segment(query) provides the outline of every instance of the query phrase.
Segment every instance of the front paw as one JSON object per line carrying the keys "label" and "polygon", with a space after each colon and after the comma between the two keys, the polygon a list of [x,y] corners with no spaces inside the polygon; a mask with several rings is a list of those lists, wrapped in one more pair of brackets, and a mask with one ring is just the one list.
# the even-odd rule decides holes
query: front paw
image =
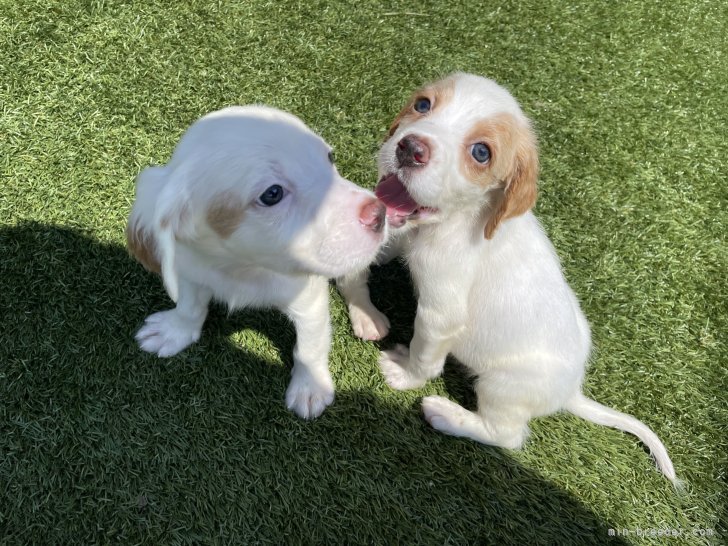
{"label": "front paw", "polygon": [[294,368],[291,381],[286,392],[286,404],[287,408],[303,419],[312,419],[317,417],[334,401],[334,384],[327,370],[325,376],[316,377],[307,370],[298,369]]}
{"label": "front paw", "polygon": [[147,352],[156,354],[160,357],[169,357],[175,355],[200,338],[201,326],[180,316],[176,309],[152,314],[146,319],[144,324],[134,336],[141,349]]}
{"label": "front paw", "polygon": [[404,390],[422,387],[426,383],[426,379],[413,374],[408,370],[409,362],[409,352],[408,348],[402,345],[398,345],[392,350],[382,351],[380,355],[379,364],[387,384],[394,389],[399,390]]}
{"label": "front paw", "polygon": [[387,317],[372,305],[365,308],[354,305],[349,305],[349,312],[352,328],[355,335],[363,340],[372,341],[383,339],[389,333],[390,323]]}

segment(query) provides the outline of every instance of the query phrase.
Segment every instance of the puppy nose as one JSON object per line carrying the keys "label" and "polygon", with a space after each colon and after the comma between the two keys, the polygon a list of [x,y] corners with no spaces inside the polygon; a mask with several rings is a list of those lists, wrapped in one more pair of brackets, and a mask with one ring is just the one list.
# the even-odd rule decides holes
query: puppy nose
{"label": "puppy nose", "polygon": [[361,223],[370,230],[376,233],[381,232],[385,225],[386,211],[386,207],[382,202],[375,198],[370,201],[361,208],[359,216]]}
{"label": "puppy nose", "polygon": [[409,135],[404,137],[398,142],[395,154],[400,167],[416,167],[425,165],[429,161],[430,153],[430,148],[427,142],[424,138],[413,135]]}

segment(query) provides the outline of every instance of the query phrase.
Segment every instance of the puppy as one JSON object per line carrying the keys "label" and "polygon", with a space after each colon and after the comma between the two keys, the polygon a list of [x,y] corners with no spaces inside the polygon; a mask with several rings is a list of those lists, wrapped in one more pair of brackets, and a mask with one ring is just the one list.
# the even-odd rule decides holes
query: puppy
{"label": "puppy", "polygon": [[327,366],[331,334],[328,304],[328,279],[367,267],[386,237],[385,206],[371,194],[338,175],[329,146],[294,116],[265,106],[229,107],[202,117],[185,132],[167,165],[147,168],[137,178],[136,197],[126,230],[129,251],[148,269],[159,273],[176,308],[150,315],[135,336],[141,348],[162,357],[173,356],[198,339],[212,297],[234,309],[246,306],[278,308],[292,320],[298,337],[293,353],[292,378],[286,394],[286,406],[302,418],[316,418],[334,399],[334,386]]}
{"label": "puppy", "polygon": [[[425,397],[421,405],[427,421],[438,431],[505,448],[521,448],[528,434],[528,420],[564,409],[587,420],[636,434],[651,450],[661,471],[673,482],[676,476],[666,449],[656,435],[639,420],[599,404],[580,393],[590,349],[590,330],[576,297],[564,279],[555,250],[531,210],[536,200],[538,164],[536,141],[531,125],[512,96],[493,81],[458,72],[416,92],[393,123],[378,158],[380,181],[375,192],[386,204],[391,227],[407,225],[378,261],[382,262],[401,251],[409,267],[418,297],[414,334],[408,349],[401,346],[381,353],[380,366],[387,383],[395,389],[415,389],[441,373],[447,354],[452,354],[476,376],[477,411],[472,412],[438,395]],[[339,288],[350,306],[355,331],[360,337],[379,338],[387,334],[388,322],[370,302],[363,273],[339,280]]]}

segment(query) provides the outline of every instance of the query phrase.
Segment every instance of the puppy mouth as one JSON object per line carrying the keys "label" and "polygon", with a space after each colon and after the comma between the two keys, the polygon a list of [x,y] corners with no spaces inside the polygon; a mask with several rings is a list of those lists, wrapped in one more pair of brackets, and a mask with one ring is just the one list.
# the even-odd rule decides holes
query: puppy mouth
{"label": "puppy mouth", "polygon": [[389,223],[394,228],[400,227],[408,221],[417,219],[421,219],[437,212],[435,208],[423,206],[416,202],[400,179],[397,173],[395,172],[383,176],[374,190],[376,195],[386,207],[386,216]]}

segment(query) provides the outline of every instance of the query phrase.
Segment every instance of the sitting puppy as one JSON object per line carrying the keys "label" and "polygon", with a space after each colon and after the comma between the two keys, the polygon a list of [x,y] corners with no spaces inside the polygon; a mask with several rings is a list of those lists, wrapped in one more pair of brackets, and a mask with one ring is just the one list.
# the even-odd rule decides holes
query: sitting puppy
{"label": "sitting puppy", "polygon": [[135,337],[143,350],[165,357],[175,355],[199,338],[211,297],[233,308],[274,306],[291,318],[297,332],[292,379],[286,393],[286,406],[304,419],[317,417],[334,399],[334,386],[327,366],[331,334],[328,304],[328,279],[364,268],[372,261],[386,236],[385,207],[371,194],[338,175],[329,146],[293,115],[262,106],[230,107],[204,116],[186,131],[167,165],[147,168],[137,178],[136,198],[126,231],[130,252],[148,269],[162,274],[165,289],[177,307],[150,315]]}
{"label": "sitting puppy", "polygon": [[[478,409],[474,413],[438,395],[425,397],[421,405],[428,423],[441,432],[507,448],[520,448],[528,435],[528,420],[564,409],[587,420],[635,434],[650,448],[661,471],[673,482],[676,476],[665,447],[649,428],[634,418],[601,405],[580,393],[590,349],[590,329],[574,294],[565,281],[555,251],[530,209],[535,204],[538,167],[536,140],[529,121],[511,95],[493,81],[458,72],[416,92],[394,122],[379,155],[379,183],[374,193],[386,203],[391,227],[407,224],[378,261],[382,262],[401,250],[411,272],[418,297],[414,334],[408,349],[401,346],[381,354],[380,365],[388,385],[396,389],[415,389],[441,373],[447,355],[451,353],[475,375]],[[377,339],[387,334],[388,321],[370,302],[364,273],[341,279],[338,286],[350,307],[355,333],[361,337]]]}

